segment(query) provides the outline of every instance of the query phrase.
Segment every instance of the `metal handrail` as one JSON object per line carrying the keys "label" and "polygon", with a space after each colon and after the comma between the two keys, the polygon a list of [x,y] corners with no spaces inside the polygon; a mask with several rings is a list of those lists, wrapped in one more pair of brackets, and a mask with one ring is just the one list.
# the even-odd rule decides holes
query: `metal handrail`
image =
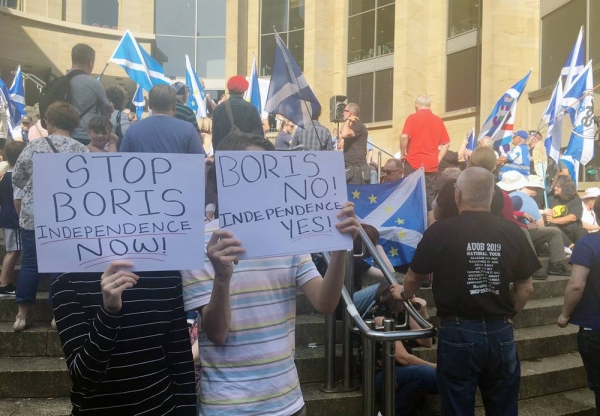
{"label": "metal handrail", "polygon": [[390,157],[394,157],[395,156],[384,149],[374,143],[369,140],[367,142],[373,146],[374,147],[378,149],[382,152],[390,156]]}

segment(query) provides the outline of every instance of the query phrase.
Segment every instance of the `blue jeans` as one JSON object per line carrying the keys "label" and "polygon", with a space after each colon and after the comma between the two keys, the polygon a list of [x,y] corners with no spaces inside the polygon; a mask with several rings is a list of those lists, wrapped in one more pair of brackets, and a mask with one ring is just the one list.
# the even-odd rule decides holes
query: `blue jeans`
{"label": "blue jeans", "polygon": [[491,320],[470,320],[461,319],[443,322],[439,331],[437,380],[443,416],[474,416],[476,390],[479,385],[487,416],[505,416],[518,415],[518,399],[520,384],[520,365],[514,339],[512,323],[505,319]]}
{"label": "blue jeans", "polygon": [[[395,402],[396,416],[406,416],[410,415],[412,411],[416,409],[425,395],[437,393],[436,378],[436,374],[434,369],[426,365],[412,365],[410,366],[396,366],[396,381],[397,385],[395,397]],[[382,392],[383,376],[383,372],[378,372],[375,377],[375,390],[378,394]]]}
{"label": "blue jeans", "polygon": [[595,396],[596,408],[600,410],[600,330],[586,330],[580,328],[577,338],[578,348],[587,374],[588,382],[588,387],[594,392]]}
{"label": "blue jeans", "polygon": [[35,302],[39,278],[35,239],[35,232],[32,230],[26,230],[21,227],[22,249],[22,257],[21,268],[19,272],[19,276],[17,281],[16,298],[16,303],[23,303],[34,304]]}
{"label": "blue jeans", "polygon": [[373,284],[354,293],[352,297],[356,308],[361,316],[365,314],[369,307],[375,303],[374,296],[378,288],[379,284]]}

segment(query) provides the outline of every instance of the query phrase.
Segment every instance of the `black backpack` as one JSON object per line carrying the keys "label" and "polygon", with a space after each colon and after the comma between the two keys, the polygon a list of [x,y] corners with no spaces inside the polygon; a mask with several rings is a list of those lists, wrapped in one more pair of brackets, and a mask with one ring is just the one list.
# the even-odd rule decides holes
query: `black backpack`
{"label": "black backpack", "polygon": [[[65,75],[49,82],[42,91],[40,97],[39,106],[40,116],[42,127],[46,128],[46,121],[45,114],[49,106],[56,101],[63,101],[72,104],[72,98],[70,80],[74,77],[81,74],[86,74],[86,72],[82,70],[73,70]],[[87,114],[96,104],[95,102],[93,105],[86,109],[83,113],[79,114],[80,118]]]}

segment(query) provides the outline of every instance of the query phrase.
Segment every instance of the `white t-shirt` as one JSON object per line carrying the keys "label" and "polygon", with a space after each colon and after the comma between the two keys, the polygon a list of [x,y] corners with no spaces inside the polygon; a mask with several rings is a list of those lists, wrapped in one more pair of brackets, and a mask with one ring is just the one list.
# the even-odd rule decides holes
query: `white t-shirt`
{"label": "white t-shirt", "polygon": [[[598,225],[597,220],[593,211],[591,211],[586,207],[584,202],[582,202],[583,208],[583,212],[581,220],[583,224],[584,223],[595,225]],[[597,230],[596,231],[592,231],[592,232],[596,232]]]}

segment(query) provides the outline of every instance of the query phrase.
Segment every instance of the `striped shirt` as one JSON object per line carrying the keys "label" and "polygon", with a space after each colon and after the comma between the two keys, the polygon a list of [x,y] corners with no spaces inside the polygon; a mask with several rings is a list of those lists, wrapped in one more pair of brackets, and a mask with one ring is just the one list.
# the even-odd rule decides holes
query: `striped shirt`
{"label": "striped shirt", "polygon": [[[199,341],[202,372],[199,394],[199,405],[200,415],[273,415],[290,415],[300,410],[304,404],[294,360],[295,339],[296,289],[319,275],[309,255],[243,260],[235,268],[230,284],[231,312],[231,325],[225,344],[220,346],[210,342],[199,321]],[[204,270],[183,272],[185,310],[197,309],[208,304],[213,288],[214,270],[207,257]],[[212,232],[206,233],[207,243]]]}
{"label": "striped shirt", "polygon": [[318,122],[315,120],[305,126],[304,129],[300,128],[296,128],[293,137],[292,146],[305,145],[309,151],[329,150],[333,150],[333,143],[331,134],[329,130]]}
{"label": "striped shirt", "polygon": [[181,278],[177,272],[137,273],[141,277],[135,287],[123,291],[123,306],[119,314],[111,314],[102,309],[102,294],[100,286],[100,273],[71,273],[60,276],[52,285],[54,314],[67,365],[73,384],[71,393],[72,415],[183,415],[196,416],[196,399],[194,373],[190,341],[183,308],[181,292]]}
{"label": "striped shirt", "polygon": [[193,110],[185,105],[179,102],[176,103],[175,117],[181,120],[186,121],[192,124],[198,133],[200,133],[200,131],[196,116]]}

